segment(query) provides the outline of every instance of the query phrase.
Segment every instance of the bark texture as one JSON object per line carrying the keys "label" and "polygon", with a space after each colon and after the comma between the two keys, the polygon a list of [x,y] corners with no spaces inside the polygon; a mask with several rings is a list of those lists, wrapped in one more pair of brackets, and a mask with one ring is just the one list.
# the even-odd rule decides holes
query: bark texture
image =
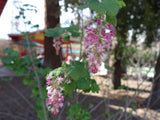
{"label": "bark texture", "polygon": [[121,86],[121,76],[122,70],[121,63],[121,59],[119,59],[119,56],[121,56],[121,52],[119,48],[119,47],[118,43],[115,49],[115,56],[114,54],[115,58],[114,69],[113,79],[112,83],[113,81],[113,87],[114,89],[118,89],[119,86]]}
{"label": "bark texture", "polygon": [[154,79],[155,79],[153,83],[153,94],[151,96],[150,108],[159,109],[160,107],[160,103],[159,105],[160,101],[160,76],[159,78],[160,74],[160,53],[157,59],[157,62],[155,68],[155,74]]}
{"label": "bark texture", "polygon": [[[62,61],[61,58],[62,58],[61,55],[61,50],[59,55],[56,55],[56,51],[54,47],[53,46],[53,38],[45,37],[44,46],[45,50],[44,55],[45,55],[44,64],[45,67],[49,67],[53,69],[54,69],[61,66]],[[59,25],[60,20],[59,15],[60,17],[60,11],[59,0],[45,0],[46,13],[45,20],[46,29],[51,28],[53,28],[57,26],[58,25]]]}

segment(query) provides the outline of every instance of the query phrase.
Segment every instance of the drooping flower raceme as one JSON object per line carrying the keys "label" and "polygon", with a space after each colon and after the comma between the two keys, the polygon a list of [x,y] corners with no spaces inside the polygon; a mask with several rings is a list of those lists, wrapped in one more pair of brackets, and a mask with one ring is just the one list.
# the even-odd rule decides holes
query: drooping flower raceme
{"label": "drooping flower raceme", "polygon": [[[92,20],[87,26],[87,28],[86,30],[87,34],[85,38],[84,44],[85,48],[85,52],[87,56],[87,59],[85,59],[89,62],[89,66],[92,72],[93,73],[97,73],[98,69],[98,65],[101,65],[101,60],[104,56],[104,53],[105,51],[110,49],[111,47],[111,38],[115,36],[114,32],[115,34],[114,26],[108,23],[103,24],[103,22],[99,17],[97,20],[96,26],[95,28],[93,27],[94,25]],[[108,30],[109,32],[106,31]]]}
{"label": "drooping flower raceme", "polygon": [[57,38],[53,38],[53,47],[55,47],[56,53],[56,55],[59,55],[59,52],[62,44],[61,40]]}
{"label": "drooping flower raceme", "polygon": [[57,115],[59,113],[59,109],[63,107],[64,95],[63,97],[62,92],[64,88],[59,85],[65,80],[61,77],[57,77],[57,78],[53,80],[54,76],[48,76],[47,81],[47,89],[46,87],[47,91],[47,95],[48,97],[46,100],[46,104],[49,111],[50,111],[55,115]]}

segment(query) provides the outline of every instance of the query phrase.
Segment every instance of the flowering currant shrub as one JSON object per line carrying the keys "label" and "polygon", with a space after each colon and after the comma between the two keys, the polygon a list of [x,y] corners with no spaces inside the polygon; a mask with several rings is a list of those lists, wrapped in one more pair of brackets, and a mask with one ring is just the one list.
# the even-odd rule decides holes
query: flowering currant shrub
{"label": "flowering currant shrub", "polygon": [[48,76],[47,79],[47,89],[46,87],[47,91],[47,96],[48,98],[46,100],[46,104],[49,111],[50,111],[55,115],[57,115],[59,111],[59,108],[62,108],[64,99],[64,96],[62,95],[63,87],[62,87],[59,85],[63,83],[61,82],[65,80],[60,76],[61,77],[56,77],[56,78],[53,76]]}
{"label": "flowering currant shrub", "polygon": [[[56,116],[59,112],[60,108],[62,108],[64,103],[64,98],[67,96],[73,96],[74,92],[78,90],[78,91],[85,92],[99,92],[99,87],[94,79],[91,79],[90,72],[89,74],[89,70],[90,68],[93,73],[96,73],[98,69],[98,65],[101,65],[101,58],[102,60],[106,51],[110,50],[111,46],[111,40],[115,35],[114,36],[115,31],[113,26],[109,23],[105,23],[101,16],[96,21],[96,27],[93,26],[95,26],[93,21],[90,22],[87,26],[86,32],[87,32],[84,43],[85,48],[85,52],[87,56],[87,61],[79,62],[81,61],[71,61],[70,64],[63,64],[63,66],[58,68],[51,71],[47,77],[47,96],[46,103],[48,110],[52,112]],[[86,116],[86,120],[89,120],[91,117],[87,109],[82,109],[82,108],[78,103],[78,101],[75,101],[76,104],[70,106],[70,108],[68,112],[70,120],[71,119],[76,118],[78,119],[82,117],[85,118]],[[53,39],[54,46],[56,50],[57,55],[58,54],[61,46],[61,42],[58,36]],[[84,113],[84,115],[76,113],[73,112],[75,108],[82,112],[79,113],[85,112]]]}
{"label": "flowering currant shrub", "polygon": [[[74,90],[79,90],[85,92],[99,92],[99,87],[94,79],[91,79],[90,75],[88,71],[87,63],[86,62],[72,61],[71,60],[70,64],[64,64],[63,66],[56,69],[55,69],[48,74],[46,84],[47,82],[47,94],[48,98],[46,99],[46,103],[48,110],[52,112],[55,115],[57,115],[59,111],[59,110],[63,105],[65,95],[66,96],[71,95],[76,91]],[[75,116],[77,115],[75,114],[74,114]],[[81,110],[83,111],[82,108]]]}
{"label": "flowering currant shrub", "polygon": [[[86,30],[87,34],[85,38],[84,44],[86,56],[87,56],[86,60],[82,61],[83,62],[77,61],[71,61],[69,65],[65,63],[60,67],[51,71],[47,77],[47,94],[48,98],[46,99],[46,103],[48,110],[52,112],[55,115],[57,115],[63,106],[65,99],[65,98],[70,96],[74,102],[72,102],[72,103],[68,110],[68,118],[71,119],[77,118],[75,119],[79,120],[84,119],[84,120],[88,120],[92,117],[91,116],[87,109],[83,109],[76,98],[75,97],[75,91],[84,92],[84,93],[91,92],[95,93],[95,92],[99,93],[99,87],[94,79],[91,79],[89,69],[91,69],[92,73],[96,73],[98,70],[98,65],[101,65],[101,59],[103,59],[106,51],[110,50],[111,46],[111,40],[115,35],[115,31],[113,26],[105,21],[103,17],[102,16],[98,18],[97,17],[96,24],[92,21],[88,24]],[[72,34],[78,33],[74,31],[75,27],[70,27],[68,28],[56,28],[47,30],[45,34],[49,37],[51,33],[56,33],[56,32],[61,36],[66,35],[66,31],[70,31],[68,32]],[[58,54],[62,44],[59,36],[54,35],[53,44],[54,42],[53,47],[55,47],[56,51],[57,55]],[[79,111],[80,112],[74,112],[75,109]],[[66,40],[70,40],[68,36]],[[63,38],[65,41],[65,36]]]}
{"label": "flowering currant shrub", "polygon": [[[92,21],[87,25],[87,29],[86,30],[87,34],[85,38],[84,44],[85,48],[85,52],[87,56],[87,59],[85,59],[89,62],[89,66],[92,72],[93,73],[97,73],[98,69],[98,65],[101,65],[101,59],[105,58],[104,57],[104,53],[108,50],[110,50],[111,46],[111,40],[115,35],[115,33],[114,26],[108,23],[104,23],[104,20],[100,19],[102,18],[97,18],[96,27],[93,26],[95,26],[93,21]],[[110,32],[107,32],[108,31]]]}

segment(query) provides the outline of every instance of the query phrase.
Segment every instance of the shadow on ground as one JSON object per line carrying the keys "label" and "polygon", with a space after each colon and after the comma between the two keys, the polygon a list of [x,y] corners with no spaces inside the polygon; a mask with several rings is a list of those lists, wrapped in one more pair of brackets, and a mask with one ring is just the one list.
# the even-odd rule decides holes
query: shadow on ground
{"label": "shadow on ground", "polygon": [[[13,80],[9,82],[6,82],[2,80],[5,79],[1,77],[0,80],[0,120],[38,120],[38,118],[36,116],[36,112],[33,107],[34,105],[34,99],[33,101],[30,97],[31,92],[31,88],[25,85],[23,85],[22,79],[24,78],[20,77],[13,77]],[[109,110],[109,114],[111,118],[113,115],[113,119],[111,120],[118,120],[119,116],[123,114],[123,112],[117,109],[112,108],[108,106],[107,102],[104,102],[104,98],[95,96],[81,94],[79,97],[79,100],[82,104],[83,108],[89,108],[89,111],[93,111],[91,113],[92,117],[91,120],[106,120],[108,112],[104,112]],[[127,96],[120,96],[119,99],[114,99],[110,98],[109,100],[109,104],[123,107],[125,104],[124,100],[123,102],[122,99],[123,98]],[[137,116],[131,116],[126,120],[141,120],[141,118]],[[61,119],[59,120],[66,120],[66,109],[65,109],[61,116]],[[136,98],[139,100],[134,103],[137,105],[142,103],[138,103],[141,102],[143,103],[144,99],[140,98]],[[94,108],[98,103],[102,103],[100,105],[95,108]],[[120,119],[122,120],[125,118],[123,117]],[[130,99],[133,96],[129,96]],[[92,108],[91,106],[92,103]],[[138,106],[141,107],[143,106]]]}

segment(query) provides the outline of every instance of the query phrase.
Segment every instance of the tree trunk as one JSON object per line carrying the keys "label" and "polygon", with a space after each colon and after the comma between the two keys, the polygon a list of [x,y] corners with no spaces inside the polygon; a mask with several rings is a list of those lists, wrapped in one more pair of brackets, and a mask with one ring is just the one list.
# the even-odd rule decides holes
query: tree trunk
{"label": "tree trunk", "polygon": [[119,49],[119,45],[118,43],[115,49],[115,56],[114,54],[115,58],[114,69],[113,79],[112,83],[113,81],[113,87],[114,89],[118,89],[119,86],[121,86],[121,76],[122,70],[121,63],[121,59],[118,57],[122,57],[122,53],[120,52],[122,52],[120,48]]}
{"label": "tree trunk", "polygon": [[[59,55],[56,55],[56,51],[54,47],[53,46],[53,38],[45,37],[44,46],[45,50],[44,55],[45,55],[44,64],[45,67],[49,67],[53,69],[57,68],[57,67],[61,66],[62,61],[61,58],[61,50]],[[58,24],[59,26],[60,18],[59,20],[60,12],[59,0],[45,0],[46,8],[45,24],[46,29],[51,28],[53,28],[57,26]]]}
{"label": "tree trunk", "polygon": [[159,109],[160,107],[160,103],[159,105],[160,101],[160,76],[159,78],[160,72],[160,54],[159,54],[155,68],[155,72],[154,79],[155,79],[153,83],[153,94],[151,96],[150,108]]}

